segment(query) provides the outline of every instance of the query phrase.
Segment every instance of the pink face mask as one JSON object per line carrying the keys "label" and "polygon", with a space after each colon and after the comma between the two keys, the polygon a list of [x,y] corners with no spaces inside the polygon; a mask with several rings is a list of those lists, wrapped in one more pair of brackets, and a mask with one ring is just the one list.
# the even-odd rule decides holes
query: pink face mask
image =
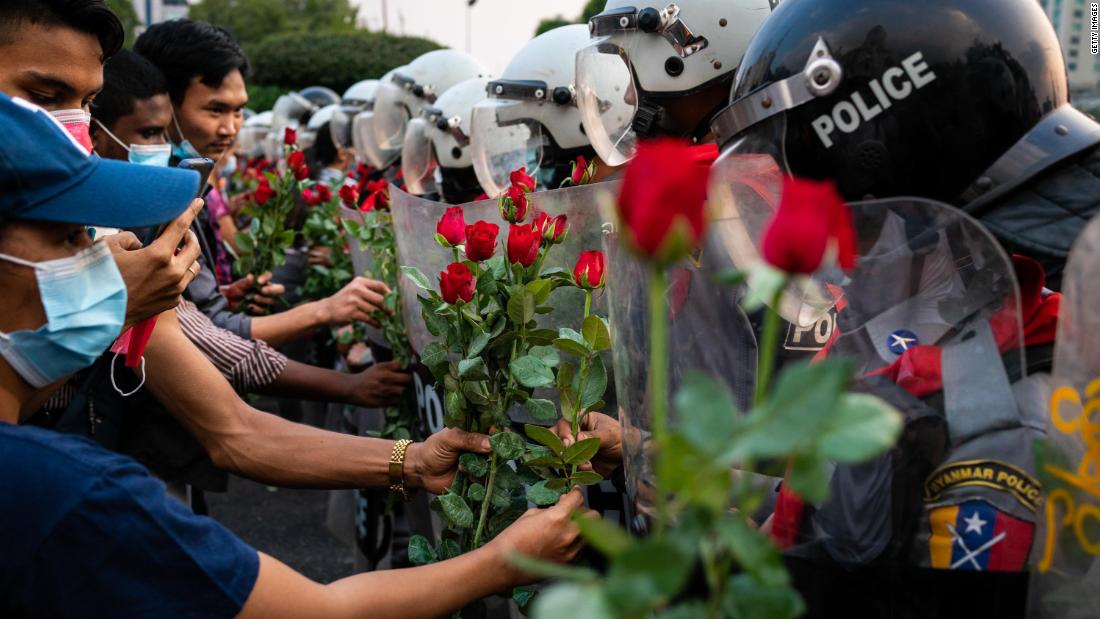
{"label": "pink face mask", "polygon": [[51,114],[68,132],[75,140],[79,144],[90,154],[94,148],[90,136],[89,126],[91,118],[90,113],[82,109],[54,110]]}

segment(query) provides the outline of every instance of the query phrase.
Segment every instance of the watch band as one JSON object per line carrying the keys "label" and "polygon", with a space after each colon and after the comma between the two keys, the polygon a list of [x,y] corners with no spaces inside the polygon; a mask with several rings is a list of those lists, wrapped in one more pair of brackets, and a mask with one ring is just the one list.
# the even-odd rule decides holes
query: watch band
{"label": "watch band", "polygon": [[389,465],[389,478],[390,484],[389,489],[393,494],[398,495],[406,502],[410,499],[410,495],[407,490],[405,484],[403,471],[407,448],[413,441],[406,439],[402,439],[395,442],[390,458]]}

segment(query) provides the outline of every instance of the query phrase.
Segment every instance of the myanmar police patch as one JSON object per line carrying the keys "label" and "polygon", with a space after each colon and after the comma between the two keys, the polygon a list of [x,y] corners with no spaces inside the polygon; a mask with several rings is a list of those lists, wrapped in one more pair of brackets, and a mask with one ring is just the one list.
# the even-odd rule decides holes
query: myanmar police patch
{"label": "myanmar police patch", "polygon": [[932,568],[979,571],[1021,571],[1025,566],[1034,534],[1034,524],[1013,517],[982,500],[972,500],[957,505],[945,506],[931,510],[930,516],[931,534],[929,541],[930,561]]}

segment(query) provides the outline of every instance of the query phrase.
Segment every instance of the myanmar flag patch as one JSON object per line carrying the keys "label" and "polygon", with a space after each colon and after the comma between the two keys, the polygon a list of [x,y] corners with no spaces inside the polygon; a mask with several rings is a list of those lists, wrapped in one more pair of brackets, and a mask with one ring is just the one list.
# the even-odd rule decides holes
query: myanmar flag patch
{"label": "myanmar flag patch", "polygon": [[930,515],[931,535],[929,545],[932,568],[981,571],[1020,571],[1024,568],[1033,538],[1035,527],[1033,523],[1018,519],[998,510],[985,501],[973,500],[956,505],[932,509]]}

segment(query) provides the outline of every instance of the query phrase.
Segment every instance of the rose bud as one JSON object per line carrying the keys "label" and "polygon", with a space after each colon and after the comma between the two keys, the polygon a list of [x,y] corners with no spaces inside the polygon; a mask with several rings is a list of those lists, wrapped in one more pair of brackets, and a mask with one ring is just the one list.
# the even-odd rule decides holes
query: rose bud
{"label": "rose bud", "polygon": [[354,209],[358,205],[359,193],[358,188],[352,184],[345,184],[340,187],[338,193],[343,203],[346,207]]}
{"label": "rose bud", "polygon": [[568,230],[567,216],[563,214],[547,220],[544,227],[541,227],[543,239],[552,245],[564,242],[567,236]]}
{"label": "rose bud", "polygon": [[275,194],[275,192],[268,183],[261,182],[258,186],[253,195],[253,199],[257,205],[264,206]]}
{"label": "rose bud", "polygon": [[475,262],[479,262],[489,259],[494,255],[499,231],[499,225],[483,221],[479,221],[467,227],[465,233],[465,251],[468,259]]}
{"label": "rose bud", "polygon": [[856,256],[855,236],[850,213],[832,182],[785,178],[779,207],[765,231],[762,241],[762,258],[771,265],[790,274],[811,274],[819,269],[830,243],[835,243],[838,264],[844,269],[854,268]]}
{"label": "rose bud", "polygon": [[502,217],[507,221],[514,224],[522,223],[526,217],[529,204],[526,191],[519,185],[511,185],[505,193],[500,199]]}
{"label": "rose bud", "polygon": [[524,267],[530,267],[536,261],[542,236],[537,228],[533,225],[518,225],[514,224],[510,226],[507,242],[507,259],[510,264],[520,264]]}
{"label": "rose bud", "polygon": [[583,155],[580,155],[574,163],[574,167],[571,177],[571,181],[573,185],[582,185],[588,183],[590,180],[590,175],[587,163]]}
{"label": "rose bud", "polygon": [[589,290],[593,290],[603,287],[605,283],[605,258],[602,251],[592,250],[580,252],[573,272],[574,280],[579,287]]}
{"label": "rose bud", "polygon": [[287,166],[292,172],[296,179],[300,181],[308,178],[309,173],[309,169],[305,161],[305,154],[301,151],[295,151],[288,156],[287,161]]}
{"label": "rose bud", "polygon": [[436,228],[436,238],[440,245],[444,247],[454,247],[465,243],[466,225],[461,207],[448,207],[438,222]]}
{"label": "rose bud", "polygon": [[367,182],[366,186],[366,190],[373,200],[378,208],[387,208],[389,205],[389,198],[388,194],[389,186],[389,182],[385,179],[378,179],[380,180]]}
{"label": "rose bud", "polygon": [[534,191],[536,185],[534,179],[526,173],[526,168],[522,167],[510,173],[510,183],[514,186],[519,186],[524,188],[528,192]]}
{"label": "rose bud", "polygon": [[306,188],[302,193],[303,200],[307,206],[318,206],[321,202],[319,195],[310,189]]}
{"label": "rose bud", "polygon": [[715,147],[694,147],[684,140],[666,139],[642,140],[638,146],[635,156],[627,167],[617,203],[617,209],[621,226],[630,245],[640,255],[664,263],[672,262],[690,253],[701,241],[706,227],[706,188],[710,165],[716,153]]}
{"label": "rose bud", "polygon": [[316,188],[319,201],[322,203],[327,203],[333,200],[333,195],[331,189],[327,185],[323,184],[318,184]]}
{"label": "rose bud", "polygon": [[297,134],[295,129],[287,125],[284,130],[284,144],[288,146],[294,146],[297,142]]}
{"label": "rose bud", "polygon": [[460,300],[467,304],[472,300],[476,285],[476,281],[469,267],[461,263],[451,263],[440,275],[439,282],[441,295],[448,304],[455,305]]}

